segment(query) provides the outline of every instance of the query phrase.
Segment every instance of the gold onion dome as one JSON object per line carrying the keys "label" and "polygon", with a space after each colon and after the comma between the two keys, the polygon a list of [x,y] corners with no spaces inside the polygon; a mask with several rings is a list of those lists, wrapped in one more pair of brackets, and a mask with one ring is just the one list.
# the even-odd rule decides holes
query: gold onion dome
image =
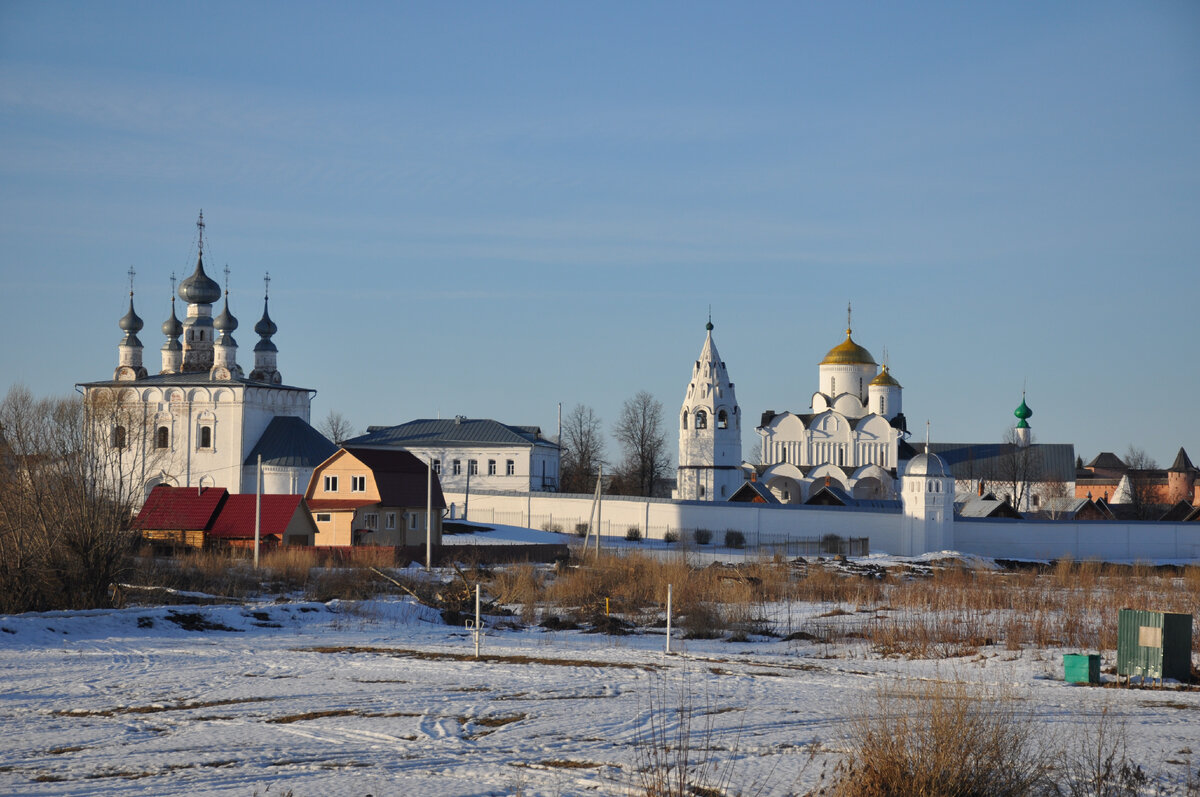
{"label": "gold onion dome", "polygon": [[831,349],[819,365],[846,364],[877,365],[869,351],[854,342],[851,337],[851,330],[847,328],[845,341]]}
{"label": "gold onion dome", "polygon": [[882,371],[877,376],[873,378],[869,384],[871,386],[901,387],[900,383],[890,375],[888,367],[886,364],[882,367]]}

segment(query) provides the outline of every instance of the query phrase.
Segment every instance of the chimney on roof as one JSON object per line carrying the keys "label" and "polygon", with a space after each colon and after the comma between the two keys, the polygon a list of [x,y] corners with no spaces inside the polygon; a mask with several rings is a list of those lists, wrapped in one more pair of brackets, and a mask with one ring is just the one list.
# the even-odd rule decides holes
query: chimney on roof
{"label": "chimney on roof", "polygon": [[830,487],[831,483],[831,478],[828,474],[825,478],[825,487]]}
{"label": "chimney on roof", "polygon": [[462,415],[456,415],[454,421],[456,425],[461,425],[466,418]]}

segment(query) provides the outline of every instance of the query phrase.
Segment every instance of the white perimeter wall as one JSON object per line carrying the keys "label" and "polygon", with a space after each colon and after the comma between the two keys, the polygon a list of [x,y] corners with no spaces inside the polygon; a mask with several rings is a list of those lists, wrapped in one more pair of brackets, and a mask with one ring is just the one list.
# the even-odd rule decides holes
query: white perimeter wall
{"label": "white perimeter wall", "polygon": [[[714,543],[721,544],[725,530],[737,530],[746,534],[748,541],[822,537],[828,533],[845,537],[869,537],[872,550],[898,551],[901,520],[900,512],[870,511],[847,511],[837,508],[651,499],[612,495],[601,500],[600,534],[623,537],[629,528],[636,527],[646,539],[661,539],[668,530],[687,533],[699,528],[712,530]],[[577,523],[588,523],[593,501],[591,496],[544,493],[475,493],[469,495],[468,520],[484,523],[506,524],[574,532]],[[443,490],[447,503],[452,504],[457,518],[462,516],[464,493]]]}
{"label": "white perimeter wall", "polygon": [[997,519],[956,519],[954,523],[954,548],[960,551],[1001,558],[1049,559],[1070,556],[1076,559],[1129,560],[1200,559],[1200,523],[1128,522],[1102,521],[1008,521]]}
{"label": "white perimeter wall", "polygon": [[[726,530],[743,531],[749,542],[818,537],[831,533],[843,537],[869,537],[872,552],[899,554],[907,549],[902,543],[903,515],[899,512],[821,507],[665,500],[613,496],[602,499],[600,534],[623,537],[628,529],[636,526],[645,538],[661,539],[667,530],[687,533],[700,527],[713,531],[713,542],[719,545]],[[1069,556],[1079,559],[1129,560],[1200,559],[1200,523],[1085,521],[1026,521],[955,518],[952,549],[995,558],[1048,559]],[[592,506],[591,496],[542,493],[472,493],[469,497],[468,520],[574,532],[577,523],[587,523]],[[445,491],[446,502],[454,507],[456,517],[462,517],[464,493]]]}

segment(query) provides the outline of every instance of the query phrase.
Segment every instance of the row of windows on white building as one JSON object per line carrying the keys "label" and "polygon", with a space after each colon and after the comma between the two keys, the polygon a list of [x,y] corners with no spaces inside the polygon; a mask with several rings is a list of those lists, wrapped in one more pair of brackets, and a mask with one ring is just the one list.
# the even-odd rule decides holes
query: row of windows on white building
{"label": "row of windows on white building", "polygon": [[[213,449],[213,427],[208,424],[200,425],[197,431],[197,449]],[[165,450],[170,448],[170,431],[168,426],[158,426],[154,434],[154,449]],[[118,425],[113,428],[110,438],[111,445],[115,448],[125,448],[128,443],[127,428],[123,425]]]}

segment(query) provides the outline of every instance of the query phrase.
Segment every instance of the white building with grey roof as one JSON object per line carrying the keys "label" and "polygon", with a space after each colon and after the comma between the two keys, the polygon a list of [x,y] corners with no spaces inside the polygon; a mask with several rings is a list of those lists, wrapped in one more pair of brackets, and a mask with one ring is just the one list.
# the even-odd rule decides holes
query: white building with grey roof
{"label": "white building with grey roof", "polygon": [[395,426],[370,426],[366,434],[344,442],[348,446],[385,449],[396,448],[407,450],[426,463],[431,463],[446,492],[465,492],[469,489],[529,492],[557,492],[559,483],[560,448],[555,442],[544,437],[539,427],[509,425],[490,419],[480,419],[457,416],[452,419],[419,419]]}

